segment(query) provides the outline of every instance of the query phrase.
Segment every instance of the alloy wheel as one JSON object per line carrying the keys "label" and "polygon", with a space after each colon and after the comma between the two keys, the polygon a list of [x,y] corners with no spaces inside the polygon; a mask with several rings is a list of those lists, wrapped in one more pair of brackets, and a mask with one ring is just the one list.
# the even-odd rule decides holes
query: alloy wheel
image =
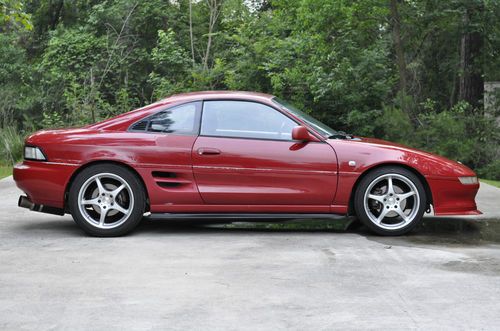
{"label": "alloy wheel", "polygon": [[121,177],[115,174],[109,173],[100,173],[89,178],[81,187],[78,194],[78,206],[81,213],[86,222],[97,228],[106,229],[116,228],[122,224],[129,218],[132,213],[134,202],[134,197],[132,189],[126,181]]}
{"label": "alloy wheel", "polygon": [[413,221],[418,213],[421,201],[418,191],[414,183],[408,178],[400,174],[391,173],[382,175],[374,179],[369,185],[364,194],[364,205],[365,211],[370,221],[378,227],[388,230],[397,230],[403,228]]}

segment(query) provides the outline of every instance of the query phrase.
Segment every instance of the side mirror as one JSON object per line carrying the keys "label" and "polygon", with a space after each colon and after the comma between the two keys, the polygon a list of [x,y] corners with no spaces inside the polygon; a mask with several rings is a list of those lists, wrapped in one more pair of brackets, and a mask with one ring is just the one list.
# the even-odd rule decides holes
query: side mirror
{"label": "side mirror", "polygon": [[310,141],[311,140],[310,135],[307,128],[304,126],[297,126],[293,128],[292,133],[292,139],[304,142]]}

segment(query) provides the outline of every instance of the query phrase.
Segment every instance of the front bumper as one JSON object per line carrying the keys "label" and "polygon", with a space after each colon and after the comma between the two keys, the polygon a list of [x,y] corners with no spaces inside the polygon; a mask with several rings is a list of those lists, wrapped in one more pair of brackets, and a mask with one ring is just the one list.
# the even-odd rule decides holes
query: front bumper
{"label": "front bumper", "polygon": [[483,214],[477,208],[475,201],[475,197],[479,189],[479,183],[475,184],[467,185],[462,184],[457,177],[426,177],[432,193],[434,212],[436,216],[451,215],[478,215]]}
{"label": "front bumper", "polygon": [[13,177],[16,183],[17,187],[27,194],[29,200],[38,205],[44,205],[64,209],[64,196],[66,187],[72,175],[78,166],[70,164],[35,161],[25,161],[14,166]]}

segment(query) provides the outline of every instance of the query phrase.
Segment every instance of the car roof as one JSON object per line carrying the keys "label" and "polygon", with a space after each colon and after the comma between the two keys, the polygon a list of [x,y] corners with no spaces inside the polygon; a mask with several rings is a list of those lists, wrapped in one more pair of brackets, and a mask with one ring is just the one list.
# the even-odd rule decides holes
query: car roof
{"label": "car roof", "polygon": [[265,93],[241,91],[200,91],[194,92],[176,94],[140,108],[121,114],[113,118],[100,122],[86,126],[86,128],[99,129],[118,129],[125,130],[130,123],[150,114],[160,107],[168,105],[173,105],[186,102],[204,100],[230,99],[254,101],[261,101],[269,103],[274,96]]}
{"label": "car roof", "polygon": [[256,100],[261,99],[270,100],[275,96],[267,94],[257,92],[239,91],[199,91],[197,92],[191,92],[178,94],[170,96],[159,101],[159,103],[168,103],[180,101],[196,100],[205,99],[216,99],[227,98]]}

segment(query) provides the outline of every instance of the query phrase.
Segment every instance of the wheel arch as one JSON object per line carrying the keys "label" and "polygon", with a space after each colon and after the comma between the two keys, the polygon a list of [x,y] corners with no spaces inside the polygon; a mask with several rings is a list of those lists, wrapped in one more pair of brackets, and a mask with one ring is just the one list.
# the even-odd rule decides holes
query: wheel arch
{"label": "wheel arch", "polygon": [[67,183],[65,188],[64,195],[64,209],[67,213],[68,205],[67,203],[70,189],[77,175],[83,171],[83,170],[95,165],[102,164],[108,164],[120,166],[130,171],[138,178],[142,185],[146,196],[146,211],[149,211],[150,205],[149,198],[149,194],[145,183],[141,175],[131,166],[127,163],[113,160],[95,160],[97,161],[92,161],[84,164],[74,171]]}
{"label": "wheel arch", "polygon": [[353,186],[350,194],[348,210],[349,215],[355,215],[354,204],[354,199],[355,193],[362,179],[371,172],[377,169],[390,166],[403,168],[412,172],[418,177],[425,189],[427,203],[426,210],[433,204],[432,192],[430,188],[429,184],[424,176],[416,169],[406,164],[400,163],[388,162],[390,163],[384,163],[378,164],[365,170],[358,178]]}

